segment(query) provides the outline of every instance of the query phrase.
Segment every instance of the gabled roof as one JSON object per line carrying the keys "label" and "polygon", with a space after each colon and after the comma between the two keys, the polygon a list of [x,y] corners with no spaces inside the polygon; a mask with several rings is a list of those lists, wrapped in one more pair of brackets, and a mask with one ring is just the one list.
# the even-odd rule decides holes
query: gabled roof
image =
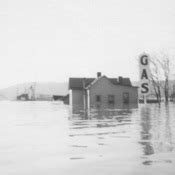
{"label": "gabled roof", "polygon": [[[69,89],[77,89],[81,90],[88,87],[89,86],[96,80],[98,79],[96,78],[69,78]],[[117,85],[128,86],[132,87],[132,85],[130,79],[128,78],[119,77],[118,79],[116,78],[108,78],[108,79],[112,84]]]}

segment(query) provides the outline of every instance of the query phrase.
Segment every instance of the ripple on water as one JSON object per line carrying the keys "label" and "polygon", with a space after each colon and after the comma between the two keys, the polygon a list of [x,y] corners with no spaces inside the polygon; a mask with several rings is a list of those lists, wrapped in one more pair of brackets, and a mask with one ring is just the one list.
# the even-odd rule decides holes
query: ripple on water
{"label": "ripple on water", "polygon": [[119,173],[129,175],[133,170],[137,172],[133,174],[144,174],[144,171],[154,172],[154,174],[162,174],[166,168],[168,175],[175,171],[175,104],[163,105],[159,106],[155,104],[145,105],[140,105],[138,109],[101,111],[94,111],[92,115],[88,118],[82,114],[69,116],[68,108],[63,105],[49,102],[47,103],[33,102],[19,103],[12,103],[0,103],[0,155],[0,174],[8,174],[8,171],[14,169],[15,174],[26,174],[30,172],[32,166],[34,174],[54,169],[57,174],[61,174],[60,169],[68,170],[73,174],[80,174],[81,170],[90,174],[98,174],[102,175]]}

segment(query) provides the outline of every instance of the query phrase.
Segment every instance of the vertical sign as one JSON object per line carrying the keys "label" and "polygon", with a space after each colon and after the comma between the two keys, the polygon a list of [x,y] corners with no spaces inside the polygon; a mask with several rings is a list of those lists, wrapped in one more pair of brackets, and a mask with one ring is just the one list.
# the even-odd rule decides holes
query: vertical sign
{"label": "vertical sign", "polygon": [[149,57],[147,54],[142,54],[139,59],[140,75],[140,94],[144,96],[145,99],[148,94],[149,94],[150,90],[149,84],[150,70],[149,66],[150,62]]}

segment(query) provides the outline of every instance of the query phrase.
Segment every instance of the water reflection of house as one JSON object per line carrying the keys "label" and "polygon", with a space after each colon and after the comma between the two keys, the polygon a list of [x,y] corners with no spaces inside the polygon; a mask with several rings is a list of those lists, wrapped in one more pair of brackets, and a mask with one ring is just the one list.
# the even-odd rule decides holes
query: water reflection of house
{"label": "water reflection of house", "polygon": [[69,102],[72,107],[77,110],[95,108],[105,109],[106,108],[123,108],[123,106],[131,104],[137,104],[138,102],[138,88],[134,86],[132,86],[130,79],[121,77],[117,78],[109,78],[105,76],[102,76],[100,72],[97,73],[97,78],[70,78],[69,81]]}

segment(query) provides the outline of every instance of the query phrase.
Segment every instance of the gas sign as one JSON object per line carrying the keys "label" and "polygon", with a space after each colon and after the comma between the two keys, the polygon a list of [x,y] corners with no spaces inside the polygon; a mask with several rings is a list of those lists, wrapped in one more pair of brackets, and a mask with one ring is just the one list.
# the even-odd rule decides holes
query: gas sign
{"label": "gas sign", "polygon": [[148,55],[146,54],[142,54],[139,59],[140,75],[140,92],[142,95],[146,95],[145,96],[149,94],[150,90],[149,84],[150,74],[150,60]]}

